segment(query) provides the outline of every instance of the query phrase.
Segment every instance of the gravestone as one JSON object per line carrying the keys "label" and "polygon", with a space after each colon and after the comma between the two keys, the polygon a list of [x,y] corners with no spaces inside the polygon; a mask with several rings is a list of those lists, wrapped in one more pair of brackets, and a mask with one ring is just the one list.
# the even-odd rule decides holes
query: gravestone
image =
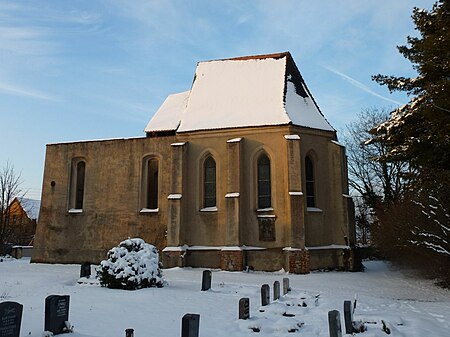
{"label": "gravestone", "polygon": [[16,302],[9,301],[0,303],[0,337],[19,337],[20,333],[22,313],[23,311],[23,305]]}
{"label": "gravestone", "polygon": [[209,270],[204,270],[202,276],[202,286],[201,291],[205,291],[210,289],[211,288],[212,272]]}
{"label": "gravestone", "polygon": [[274,301],[279,299],[280,297],[280,283],[279,281],[275,281],[273,287],[273,299]]}
{"label": "gravestone", "polygon": [[134,330],[135,329],[129,328],[125,330],[125,337],[134,337]]}
{"label": "gravestone", "polygon": [[335,310],[328,312],[328,316],[329,330],[330,337],[342,337],[341,323],[340,319],[340,315],[339,311]]}
{"label": "gravestone", "polygon": [[182,326],[181,337],[198,337],[199,335],[199,325],[200,315],[198,314],[185,314],[182,319]]}
{"label": "gravestone", "polygon": [[290,290],[289,282],[289,278],[283,278],[283,295],[286,295]]}
{"label": "gravestone", "polygon": [[264,306],[268,305],[270,302],[270,288],[268,284],[263,284],[261,288],[261,305]]}
{"label": "gravestone", "polygon": [[85,277],[89,278],[91,274],[91,264],[87,262],[81,265],[80,272],[80,278]]}
{"label": "gravestone", "polygon": [[344,316],[345,328],[346,334],[351,334],[354,332],[353,323],[353,319],[352,305],[351,301],[344,301]]}
{"label": "gravestone", "polygon": [[241,298],[239,301],[239,319],[241,319],[245,320],[250,318],[250,302],[249,298]]}
{"label": "gravestone", "polygon": [[68,320],[69,314],[69,307],[70,295],[49,295],[45,300],[45,323],[44,330],[52,332],[54,334],[58,334],[63,333],[68,331],[66,324]]}

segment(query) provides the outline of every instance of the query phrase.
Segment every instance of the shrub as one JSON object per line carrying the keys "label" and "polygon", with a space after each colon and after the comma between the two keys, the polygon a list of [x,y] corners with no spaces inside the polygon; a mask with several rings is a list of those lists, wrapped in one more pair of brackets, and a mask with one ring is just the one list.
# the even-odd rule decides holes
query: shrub
{"label": "shrub", "polygon": [[162,265],[159,259],[159,254],[157,249],[152,245],[139,238],[132,238],[121,242],[118,247],[112,248],[107,254],[107,259],[102,261],[97,270],[97,277],[102,286],[115,289],[120,289],[133,290],[150,287],[163,287],[165,283],[162,277]]}

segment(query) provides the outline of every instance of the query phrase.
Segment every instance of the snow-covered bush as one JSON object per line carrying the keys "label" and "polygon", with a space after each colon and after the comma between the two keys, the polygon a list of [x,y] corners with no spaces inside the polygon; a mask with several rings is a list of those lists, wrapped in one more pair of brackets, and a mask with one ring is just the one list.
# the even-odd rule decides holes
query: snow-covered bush
{"label": "snow-covered bush", "polygon": [[157,249],[152,245],[139,238],[132,238],[121,242],[118,247],[111,248],[107,255],[107,260],[103,260],[97,270],[97,277],[101,285],[108,288],[132,290],[150,287],[163,287],[165,282],[162,277],[162,265],[159,259],[159,254]]}

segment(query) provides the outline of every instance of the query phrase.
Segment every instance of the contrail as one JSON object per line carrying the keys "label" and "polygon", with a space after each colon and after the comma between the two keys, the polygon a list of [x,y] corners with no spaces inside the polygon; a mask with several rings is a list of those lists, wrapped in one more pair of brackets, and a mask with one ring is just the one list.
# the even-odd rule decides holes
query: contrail
{"label": "contrail", "polygon": [[61,102],[62,100],[60,99],[37,91],[21,88],[14,85],[8,84],[9,83],[0,82],[0,92],[11,95],[15,95],[19,96],[28,97],[36,99],[51,101],[56,102]]}
{"label": "contrail", "polygon": [[398,101],[392,99],[378,94],[362,83],[351,77],[335,69],[331,68],[327,66],[322,66],[326,69],[338,75],[347,81],[354,86],[372,95],[395,104],[400,105],[405,104]]}

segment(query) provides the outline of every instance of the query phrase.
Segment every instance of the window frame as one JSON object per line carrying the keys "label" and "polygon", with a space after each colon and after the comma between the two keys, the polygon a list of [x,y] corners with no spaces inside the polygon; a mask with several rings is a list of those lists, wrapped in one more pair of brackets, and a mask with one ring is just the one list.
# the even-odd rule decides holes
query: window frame
{"label": "window frame", "polygon": [[315,163],[311,155],[306,155],[304,160],[305,176],[305,182],[306,208],[316,208],[317,206],[316,180],[315,167]]}
{"label": "window frame", "polygon": [[[201,199],[201,211],[217,211],[217,163],[212,154],[208,153],[204,158],[202,162],[201,185],[201,192],[202,190]],[[213,169],[214,171],[213,179],[209,179],[208,174],[208,169]],[[211,190],[213,193],[208,193],[208,185],[213,186]],[[214,164],[209,167],[206,166],[209,164]],[[214,202],[208,202],[208,199]]]}
{"label": "window frame", "polygon": [[[264,151],[256,155],[256,202],[258,211],[265,210],[273,210],[272,193],[272,173],[271,164],[272,162],[268,154]],[[261,160],[267,159],[267,162],[263,165],[268,168],[268,178],[266,177],[261,178],[261,167],[262,169]],[[264,183],[268,184],[268,192],[264,194],[261,190],[265,187],[261,184]],[[266,197],[266,202],[268,197],[268,204],[261,201]]]}
{"label": "window frame", "polygon": [[[160,182],[161,162],[161,158],[157,155],[152,154],[144,157],[142,161],[141,182],[141,186],[140,190],[141,194],[140,201],[140,213],[159,213],[160,197]],[[151,172],[151,162],[155,162],[156,164]],[[150,176],[153,175],[153,178]]]}
{"label": "window frame", "polygon": [[68,209],[68,213],[83,213],[85,206],[86,184],[86,176],[87,164],[85,159],[81,157],[74,157],[71,162],[70,172],[69,193]]}

